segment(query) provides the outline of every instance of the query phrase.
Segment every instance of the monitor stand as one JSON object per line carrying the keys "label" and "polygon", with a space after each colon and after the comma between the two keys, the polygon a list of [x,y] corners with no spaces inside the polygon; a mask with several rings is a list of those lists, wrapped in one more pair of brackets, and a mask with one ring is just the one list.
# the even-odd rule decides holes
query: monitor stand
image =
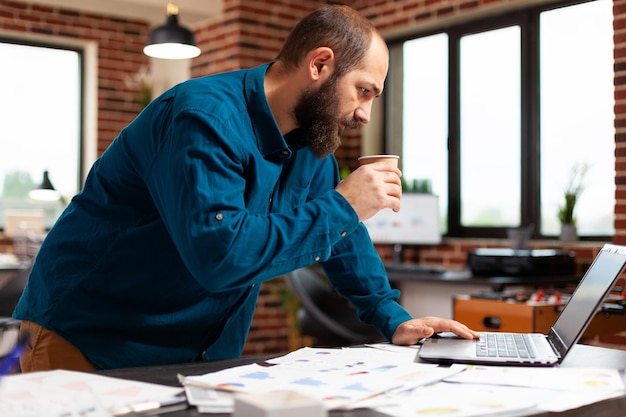
{"label": "monitor stand", "polygon": [[392,262],[385,265],[387,272],[404,272],[428,274],[442,274],[446,271],[443,267],[423,265],[419,263],[404,263],[404,248],[402,244],[394,244],[392,247]]}
{"label": "monitor stand", "polygon": [[392,247],[392,263],[395,264],[403,264],[404,262],[404,248],[402,244],[394,244]]}

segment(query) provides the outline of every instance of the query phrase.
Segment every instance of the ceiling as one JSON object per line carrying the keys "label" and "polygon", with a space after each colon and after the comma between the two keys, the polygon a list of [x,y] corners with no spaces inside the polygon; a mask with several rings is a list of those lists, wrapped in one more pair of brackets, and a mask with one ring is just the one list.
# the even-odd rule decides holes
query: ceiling
{"label": "ceiling", "polygon": [[[147,20],[153,25],[165,23],[167,0],[52,0],[26,0],[29,2],[58,7],[126,18],[134,19]],[[185,26],[195,26],[207,19],[221,12],[222,6],[222,0],[179,0],[174,2],[179,6],[179,22]]]}

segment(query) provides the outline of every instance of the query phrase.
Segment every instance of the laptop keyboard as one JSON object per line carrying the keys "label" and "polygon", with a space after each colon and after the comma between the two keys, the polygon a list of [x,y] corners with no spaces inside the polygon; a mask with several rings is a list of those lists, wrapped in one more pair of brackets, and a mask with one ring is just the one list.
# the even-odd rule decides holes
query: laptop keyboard
{"label": "laptop keyboard", "polygon": [[526,341],[526,335],[513,333],[496,333],[481,333],[480,338],[476,344],[476,354],[480,357],[495,357],[518,358],[535,358],[535,354],[530,343]]}

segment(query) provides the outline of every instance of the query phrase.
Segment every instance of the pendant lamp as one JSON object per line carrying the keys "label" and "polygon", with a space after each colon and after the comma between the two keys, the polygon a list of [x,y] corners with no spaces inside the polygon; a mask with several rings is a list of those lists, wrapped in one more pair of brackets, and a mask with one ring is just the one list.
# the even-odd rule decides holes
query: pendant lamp
{"label": "pendant lamp", "polygon": [[143,50],[145,54],[151,57],[165,59],[185,59],[194,58],[200,55],[200,50],[197,46],[193,32],[179,25],[177,17],[178,13],[178,6],[174,3],[170,2],[167,6],[167,19],[165,24],[154,29],[149,36],[148,43]]}
{"label": "pendant lamp", "polygon": [[29,192],[29,198],[40,201],[52,201],[63,200],[61,195],[52,184],[50,180],[48,171],[46,169],[43,173],[43,179],[41,184],[34,189]]}

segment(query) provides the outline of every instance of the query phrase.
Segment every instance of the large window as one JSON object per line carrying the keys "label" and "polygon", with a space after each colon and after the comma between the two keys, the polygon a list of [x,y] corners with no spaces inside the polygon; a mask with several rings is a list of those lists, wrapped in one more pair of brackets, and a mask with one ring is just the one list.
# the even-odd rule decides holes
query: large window
{"label": "large window", "polygon": [[[0,191],[0,228],[4,228],[6,213],[33,212],[43,212],[46,227],[50,227],[68,200],[78,191],[80,183],[82,92],[82,55],[80,51],[38,44],[17,43],[9,40],[0,40],[0,92]],[[29,197],[29,192],[42,183],[45,170],[49,179],[63,198],[53,201],[41,201]]]}
{"label": "large window", "polygon": [[[450,236],[505,237],[507,228],[534,225],[536,237],[555,237],[560,231],[558,212],[573,170],[586,166],[587,172],[575,214],[579,235],[584,238],[605,238],[613,234],[615,192],[612,4],[611,0],[597,0],[526,10],[390,43],[391,63],[386,102],[388,150],[402,154],[405,180],[430,180],[434,194],[439,194],[443,230]],[[396,113],[401,107],[402,121],[396,124]]]}

